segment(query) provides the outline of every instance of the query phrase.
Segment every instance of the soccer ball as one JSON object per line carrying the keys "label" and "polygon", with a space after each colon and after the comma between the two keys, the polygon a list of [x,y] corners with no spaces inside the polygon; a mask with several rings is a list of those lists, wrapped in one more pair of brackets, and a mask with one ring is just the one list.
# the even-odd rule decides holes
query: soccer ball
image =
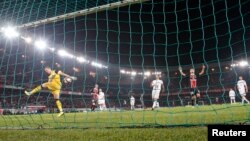
{"label": "soccer ball", "polygon": [[72,82],[72,79],[68,77],[65,77],[64,79],[64,83],[67,84]]}

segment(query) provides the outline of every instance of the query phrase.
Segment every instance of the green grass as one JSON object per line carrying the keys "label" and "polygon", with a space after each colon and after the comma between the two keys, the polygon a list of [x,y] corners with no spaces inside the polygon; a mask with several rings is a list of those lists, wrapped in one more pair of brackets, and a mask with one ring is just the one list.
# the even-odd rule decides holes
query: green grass
{"label": "green grass", "polygon": [[[165,140],[166,138],[169,140],[206,140],[207,136],[207,131],[205,125],[212,124],[238,124],[241,122],[250,122],[250,105],[244,105],[236,104],[234,105],[225,104],[221,105],[201,106],[195,108],[189,107],[161,108],[154,111],[149,110],[139,111],[140,110],[131,111],[110,112],[108,111],[102,112],[67,113],[63,116],[57,119],[56,114],[42,114],[20,115],[5,115],[0,117],[0,128],[5,130],[0,131],[0,140],[47,140],[61,140],[59,141],[68,140]],[[19,129],[36,129],[34,130],[17,130]],[[163,128],[155,128],[157,127],[165,127]]]}
{"label": "green grass", "polygon": [[207,139],[207,131],[206,127],[191,127],[189,128],[177,127],[175,128],[160,128],[129,129],[125,128],[123,129],[119,128],[109,129],[83,129],[85,130],[79,129],[57,129],[49,130],[51,129],[33,130],[0,130],[0,141],[167,141],[206,141]]}
{"label": "green grass", "polygon": [[67,113],[63,116],[59,118],[56,117],[56,113],[54,114],[41,114],[19,115],[5,115],[0,117],[0,129],[26,129],[35,128],[33,129],[42,128],[92,128],[115,127],[152,127],[161,126],[198,125],[202,125],[223,123],[229,123],[249,121],[250,111],[250,105],[245,105],[243,106],[239,104],[231,105],[226,104],[224,105],[198,106],[194,108],[190,107],[163,108],[153,111],[149,110],[139,111],[140,110],[133,111],[129,111],[111,112],[107,111],[103,112],[91,112],[71,113]]}

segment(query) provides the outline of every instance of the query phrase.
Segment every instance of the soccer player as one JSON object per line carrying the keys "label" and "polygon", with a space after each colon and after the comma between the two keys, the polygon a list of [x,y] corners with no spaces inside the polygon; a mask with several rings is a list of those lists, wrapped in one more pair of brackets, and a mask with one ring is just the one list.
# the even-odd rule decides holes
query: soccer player
{"label": "soccer player", "polygon": [[151,87],[153,87],[152,94],[152,98],[153,102],[152,109],[153,110],[157,107],[159,107],[159,102],[157,101],[159,98],[161,90],[162,90],[162,92],[166,91],[163,89],[165,89],[163,83],[163,81],[159,79],[159,75],[156,75],[156,79],[151,82]]}
{"label": "soccer player", "polygon": [[132,110],[136,109],[135,108],[135,105],[134,107],[135,103],[135,99],[133,95],[133,93],[130,98],[131,111]]}
{"label": "soccer player", "polygon": [[237,83],[237,87],[240,95],[241,95],[242,99],[242,103],[243,105],[245,100],[249,105],[249,100],[246,99],[246,93],[248,93],[248,87],[245,80],[244,81],[242,76],[239,76],[239,79]]}
{"label": "soccer player", "polygon": [[234,90],[231,88],[230,87],[229,95],[231,103],[231,104],[235,104],[236,103],[235,98],[236,95]]}
{"label": "soccer player", "polygon": [[[190,78],[190,90],[192,105],[195,106],[196,106],[196,100],[199,95],[200,97],[200,92],[197,87],[197,77],[195,73],[195,69],[193,67],[192,69],[191,67],[189,76]],[[205,66],[203,64],[202,69],[198,75],[199,75],[199,76],[204,74],[205,70]],[[183,76],[186,76],[185,72],[184,74],[181,67],[179,67],[180,74]]]}
{"label": "soccer player", "polygon": [[61,76],[72,79],[72,80],[76,80],[77,78],[64,73],[62,71],[52,70],[49,66],[45,67],[45,72],[49,75],[48,78],[48,82],[44,83],[41,85],[36,87],[31,91],[30,92],[26,91],[25,90],[25,94],[29,96],[38,92],[43,89],[47,89],[53,94],[57,107],[59,111],[59,114],[56,116],[58,117],[62,116],[64,114],[61,101],[60,102],[60,98],[61,86],[62,86],[61,81]]}
{"label": "soccer player", "polygon": [[92,96],[92,100],[91,111],[94,111],[96,107],[98,99],[99,88],[98,84],[95,84],[95,88],[94,86],[93,91],[91,94]]}
{"label": "soccer player", "polygon": [[105,95],[103,91],[101,90],[103,89],[99,89],[98,102],[98,106],[99,104],[100,111],[106,110],[105,97]]}

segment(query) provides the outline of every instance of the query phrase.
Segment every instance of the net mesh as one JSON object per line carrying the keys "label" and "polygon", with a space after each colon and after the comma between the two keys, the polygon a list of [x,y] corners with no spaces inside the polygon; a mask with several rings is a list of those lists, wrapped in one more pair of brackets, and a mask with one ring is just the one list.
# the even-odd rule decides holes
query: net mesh
{"label": "net mesh", "polygon": [[[242,97],[236,83],[241,75],[248,85],[250,84],[248,59],[249,51],[250,2],[246,0],[201,0],[194,2],[190,0],[178,0],[174,1],[156,0],[121,1],[113,0],[70,0],[63,1],[42,0],[30,1],[2,0],[0,4],[1,29],[0,36],[0,73],[1,77],[0,86],[1,117],[0,128],[48,128],[131,127],[142,126],[149,127],[156,126],[203,125],[221,123],[250,122],[250,106],[242,104]],[[68,75],[77,77],[77,80],[66,83],[61,75],[62,88],[60,94],[64,115],[59,118],[55,115],[58,111],[54,96],[49,89],[43,89],[34,95],[28,96],[24,94],[24,90],[29,91],[48,81],[48,75],[44,70],[47,65],[54,70],[60,70]],[[162,87],[158,101],[160,107],[153,107],[151,83],[157,74],[162,79],[165,92]],[[94,85],[99,84],[105,95],[106,108],[100,108],[97,101],[95,111],[91,111]],[[6,38],[14,33],[6,30],[9,25],[15,26],[19,34],[17,38]],[[231,104],[229,93],[231,87],[236,93],[236,104]],[[190,69],[195,68],[196,79],[191,80]],[[130,106],[133,102],[132,95],[135,99],[135,108]],[[250,99],[247,93],[245,98]]]}

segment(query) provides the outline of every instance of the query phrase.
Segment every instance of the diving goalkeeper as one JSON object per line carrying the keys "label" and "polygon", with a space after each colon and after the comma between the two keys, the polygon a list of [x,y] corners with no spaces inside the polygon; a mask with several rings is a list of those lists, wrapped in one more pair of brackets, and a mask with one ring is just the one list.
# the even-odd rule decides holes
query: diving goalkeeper
{"label": "diving goalkeeper", "polygon": [[56,116],[58,117],[62,116],[64,113],[62,108],[62,104],[60,100],[60,95],[62,83],[61,85],[61,75],[67,78],[69,78],[73,80],[76,80],[77,78],[64,73],[62,71],[52,70],[49,66],[45,67],[45,72],[49,75],[48,78],[48,82],[44,83],[41,85],[36,87],[31,91],[30,92],[26,91],[25,90],[25,94],[29,96],[33,94],[38,92],[43,89],[47,89],[53,94],[57,107],[59,111],[59,114]]}

